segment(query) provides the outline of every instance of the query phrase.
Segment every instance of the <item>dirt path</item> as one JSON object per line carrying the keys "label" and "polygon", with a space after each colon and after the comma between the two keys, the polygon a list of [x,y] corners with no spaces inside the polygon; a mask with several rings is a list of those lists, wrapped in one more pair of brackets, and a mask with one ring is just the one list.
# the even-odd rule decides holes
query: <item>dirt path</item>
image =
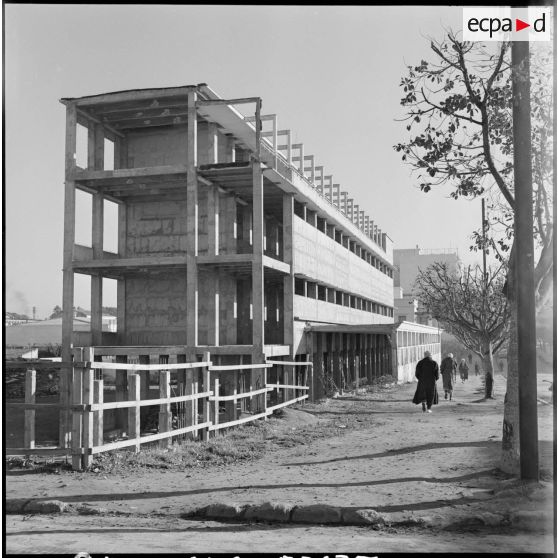
{"label": "dirt path", "polygon": [[[458,383],[452,402],[441,400],[430,415],[410,403],[415,385],[396,386],[380,392],[346,396],[317,405],[307,405],[303,410],[320,419],[332,421],[337,427],[338,435],[270,453],[258,461],[200,470],[175,471],[164,469],[134,471],[134,475],[63,472],[59,475],[7,472],[7,497],[40,500],[60,500],[84,511],[84,504],[107,521],[112,513],[178,515],[192,512],[210,504],[246,504],[279,503],[289,506],[327,505],[356,510],[373,509],[391,522],[446,526],[466,517],[479,524],[500,526],[512,523],[520,528],[530,517],[547,518],[537,528],[540,535],[528,535],[551,551],[552,517],[552,491],[548,481],[527,489],[517,481],[497,474],[503,410],[503,395],[496,390],[497,400],[481,402],[480,377],[473,377],[464,384]],[[545,469],[551,469],[552,411],[551,405],[540,405],[539,429]],[[66,521],[79,521],[79,515]]]}
{"label": "dirt path", "polygon": [[92,555],[111,556],[120,553],[146,554],[179,553],[183,556],[191,556],[195,553],[273,553],[279,556],[289,553],[313,553],[330,554],[357,553],[364,556],[372,556],[381,552],[403,552],[409,555],[416,552],[427,552],[540,553],[549,552],[549,543],[542,538],[515,532],[496,533],[482,530],[455,532],[441,532],[437,530],[411,529],[373,530],[363,527],[331,527],[307,525],[276,525],[185,521],[174,517],[156,518],[105,518],[77,517],[68,525],[67,518],[48,516],[27,517],[23,516],[7,516],[6,552],[10,553],[73,554],[86,551]]}

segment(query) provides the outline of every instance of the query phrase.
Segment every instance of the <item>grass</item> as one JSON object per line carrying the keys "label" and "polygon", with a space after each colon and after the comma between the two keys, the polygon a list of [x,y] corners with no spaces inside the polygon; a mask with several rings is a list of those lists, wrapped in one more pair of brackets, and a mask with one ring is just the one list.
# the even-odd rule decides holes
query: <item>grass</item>
{"label": "grass", "polygon": [[215,467],[259,459],[267,453],[283,448],[288,448],[306,444],[314,440],[341,434],[335,425],[318,423],[290,429],[281,423],[281,419],[272,418],[268,421],[263,421],[229,430],[207,441],[184,440],[179,443],[174,443],[168,450],[155,447],[142,449],[139,453],[124,451],[107,452],[96,456],[90,470],[99,473],[122,473],[130,470],[146,468],[153,469],[170,469],[177,471],[199,468]]}

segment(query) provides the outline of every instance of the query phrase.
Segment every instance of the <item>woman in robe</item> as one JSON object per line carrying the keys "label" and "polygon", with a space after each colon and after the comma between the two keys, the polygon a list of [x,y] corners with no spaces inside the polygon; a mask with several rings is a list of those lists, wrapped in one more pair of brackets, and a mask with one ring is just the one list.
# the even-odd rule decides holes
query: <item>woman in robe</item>
{"label": "woman in robe", "polygon": [[436,382],[439,378],[439,368],[437,363],[433,360],[429,351],[425,351],[424,358],[417,363],[415,374],[418,383],[412,403],[417,404],[421,403],[423,412],[432,412],[431,408],[433,404],[438,404],[438,395],[436,386]]}

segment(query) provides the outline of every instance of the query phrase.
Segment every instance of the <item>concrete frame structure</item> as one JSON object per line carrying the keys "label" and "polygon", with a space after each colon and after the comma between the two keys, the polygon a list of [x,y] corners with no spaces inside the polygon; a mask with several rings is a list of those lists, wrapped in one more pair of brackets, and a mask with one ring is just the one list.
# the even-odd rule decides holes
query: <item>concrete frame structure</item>
{"label": "concrete frame structure", "polygon": [[[262,363],[266,356],[302,359],[312,353],[303,330],[307,324],[385,324],[393,322],[393,272],[391,239],[366,214],[304,150],[303,143],[293,144],[290,130],[278,130],[276,115],[262,115],[260,98],[222,99],[205,84],[178,87],[124,91],[60,100],[66,107],[66,146],[63,291],[63,361],[71,361],[72,346],[184,347],[189,360],[199,359],[206,350],[220,364]],[[91,332],[73,332],[74,275],[78,273],[91,276]],[[75,243],[76,188],[92,196],[92,246]],[[117,280],[117,333],[102,332],[103,282],[105,278]],[[118,253],[105,250],[105,203],[118,204]],[[77,126],[84,126],[88,137],[86,169],[76,166]],[[107,148],[114,151],[114,168],[107,168]],[[236,107],[253,107],[254,116],[245,117]],[[254,371],[249,381],[255,385],[262,379]],[[72,389],[69,384],[61,387],[62,398]]]}

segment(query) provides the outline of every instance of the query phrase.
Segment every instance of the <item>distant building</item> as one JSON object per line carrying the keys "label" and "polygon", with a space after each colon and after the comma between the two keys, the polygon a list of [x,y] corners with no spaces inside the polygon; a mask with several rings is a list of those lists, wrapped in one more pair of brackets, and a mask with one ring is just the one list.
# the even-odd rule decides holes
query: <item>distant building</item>
{"label": "distant building", "polygon": [[450,271],[457,271],[459,260],[457,249],[422,249],[418,247],[411,249],[394,249],[393,253],[394,261],[394,307],[395,321],[403,321],[414,322],[426,325],[436,325],[436,321],[432,318],[427,309],[422,306],[416,297],[415,282],[420,270],[424,270],[436,262],[441,262],[447,264]]}

